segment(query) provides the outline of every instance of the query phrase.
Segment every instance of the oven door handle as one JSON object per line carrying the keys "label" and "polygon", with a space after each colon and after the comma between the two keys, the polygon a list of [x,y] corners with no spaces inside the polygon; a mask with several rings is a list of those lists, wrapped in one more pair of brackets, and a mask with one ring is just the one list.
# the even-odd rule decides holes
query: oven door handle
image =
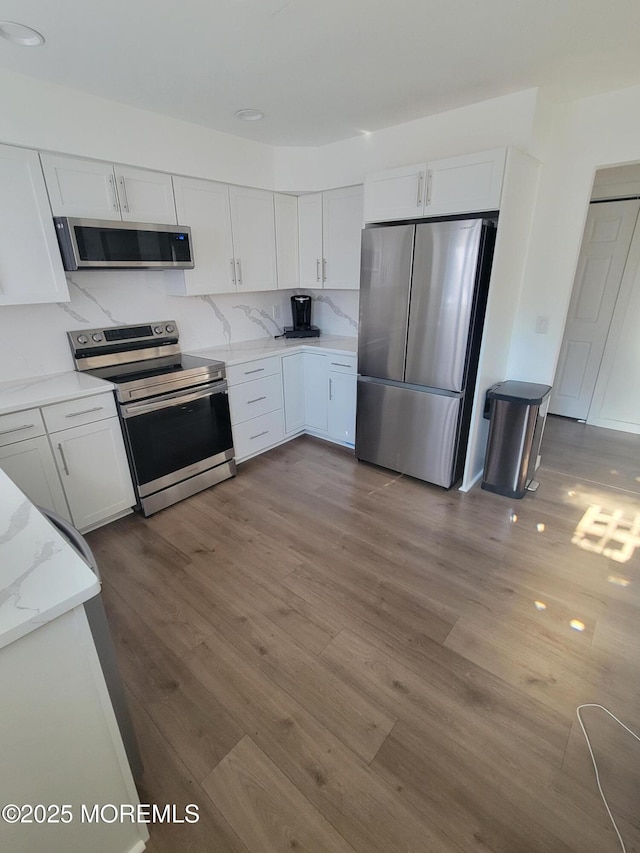
{"label": "oven door handle", "polygon": [[121,415],[126,419],[172,407],[178,406],[204,397],[211,396],[221,393],[227,393],[227,382],[223,381],[203,386],[198,390],[194,392],[187,390],[173,393],[165,395],[159,399],[148,402],[126,404],[121,406]]}

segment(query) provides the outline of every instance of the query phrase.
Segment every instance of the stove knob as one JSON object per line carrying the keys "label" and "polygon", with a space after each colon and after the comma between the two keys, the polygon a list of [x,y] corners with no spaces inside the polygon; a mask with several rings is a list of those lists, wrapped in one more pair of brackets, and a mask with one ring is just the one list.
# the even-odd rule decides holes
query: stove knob
{"label": "stove knob", "polygon": [[103,340],[103,336],[99,333],[96,333],[92,334],[92,340],[95,342],[99,342]]}
{"label": "stove knob", "polygon": [[162,334],[163,330],[162,326],[155,326],[153,330],[155,334]]}
{"label": "stove knob", "polygon": [[88,337],[86,335],[82,334],[77,336],[77,343],[81,345],[85,345],[88,341]]}
{"label": "stove knob", "polygon": [[170,334],[174,332],[175,330],[175,328],[173,324],[167,324],[165,328],[166,333]]}

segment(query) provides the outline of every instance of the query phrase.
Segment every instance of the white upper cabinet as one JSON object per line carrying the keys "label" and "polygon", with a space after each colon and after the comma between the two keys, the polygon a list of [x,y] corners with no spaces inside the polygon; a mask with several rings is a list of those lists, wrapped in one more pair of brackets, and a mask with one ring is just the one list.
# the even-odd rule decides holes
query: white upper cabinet
{"label": "white upper cabinet", "polygon": [[427,194],[424,215],[429,216],[494,210],[499,209],[506,155],[506,149],[498,149],[483,153],[434,161],[429,164],[429,173]]}
{"label": "white upper cabinet", "polygon": [[410,219],[423,215],[427,170],[427,164],[423,163],[383,171],[367,175],[364,185],[364,221],[380,221]]}
{"label": "white upper cabinet", "polygon": [[[211,181],[173,176],[176,207],[180,224],[191,227],[195,269],[184,271],[184,278],[172,280],[168,285],[174,294],[189,295],[246,292],[277,289],[276,258],[276,229],[274,209],[274,196],[272,192],[228,185]],[[295,252],[297,245],[297,226],[293,236],[283,236],[290,226],[291,213],[287,213],[281,221],[283,246],[288,243],[289,251]],[[286,269],[284,256],[280,264]]]}
{"label": "white upper cabinet", "polygon": [[296,196],[274,193],[274,203],[276,243],[277,277],[279,289],[288,289],[300,287],[298,240],[298,200]]}
{"label": "white upper cabinet", "polygon": [[34,151],[0,144],[0,286],[0,305],[57,302],[69,301],[69,294],[38,154]]}
{"label": "white upper cabinet", "polygon": [[365,178],[364,215],[365,222],[385,221],[494,210],[499,209],[506,155],[506,149],[502,148],[480,153],[433,161],[371,174]]}
{"label": "white upper cabinet", "polygon": [[180,224],[190,226],[192,234],[192,249],[195,266],[193,270],[184,270],[185,292],[192,295],[214,294],[236,292],[235,269],[228,185],[210,181],[178,177],[174,176],[173,181],[177,214]]}
{"label": "white upper cabinet", "polygon": [[52,210],[55,216],[64,216],[123,221],[149,222],[160,224],[177,224],[177,220],[170,175],[126,166],[117,166],[103,162],[42,153],[41,160]]}
{"label": "white upper cabinet", "polygon": [[123,221],[146,222],[157,224],[178,224],[174,200],[171,175],[125,166],[115,166],[115,175]]}
{"label": "white upper cabinet", "polygon": [[236,275],[237,292],[250,291],[277,290],[274,205],[273,192],[230,185],[229,190]]}
{"label": "white upper cabinet", "polygon": [[363,224],[363,186],[355,186],[323,192],[323,230],[324,268],[323,283],[325,288],[340,289],[359,289],[360,279],[361,232]]}
{"label": "white upper cabinet", "polygon": [[322,288],[323,235],[322,230],[322,193],[314,193],[300,196],[298,200],[299,232],[300,285],[303,289]]}
{"label": "white upper cabinet", "polygon": [[300,253],[300,287],[307,288],[359,289],[361,231],[363,223],[363,191],[361,185],[300,196],[298,201]]}

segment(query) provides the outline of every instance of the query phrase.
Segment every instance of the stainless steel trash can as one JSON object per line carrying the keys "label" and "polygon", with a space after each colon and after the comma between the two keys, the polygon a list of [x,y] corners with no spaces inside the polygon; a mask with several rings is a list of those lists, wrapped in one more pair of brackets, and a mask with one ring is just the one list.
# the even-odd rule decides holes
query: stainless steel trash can
{"label": "stainless steel trash can", "polygon": [[534,491],[538,485],[533,478],[540,461],[539,453],[549,402],[551,386],[534,383],[515,381],[506,381],[492,386],[487,392],[485,414],[491,420],[481,488],[511,498],[523,498],[528,490]]}

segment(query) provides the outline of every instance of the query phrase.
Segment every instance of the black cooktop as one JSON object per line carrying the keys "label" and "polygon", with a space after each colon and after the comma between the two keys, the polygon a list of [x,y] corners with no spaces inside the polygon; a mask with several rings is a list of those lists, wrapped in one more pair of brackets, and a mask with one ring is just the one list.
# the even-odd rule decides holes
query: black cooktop
{"label": "black cooktop", "polygon": [[134,362],[93,369],[88,371],[93,375],[106,379],[117,385],[145,380],[153,377],[168,376],[203,369],[216,369],[223,366],[222,362],[206,358],[179,353],[180,354],[153,359],[148,362]]}

